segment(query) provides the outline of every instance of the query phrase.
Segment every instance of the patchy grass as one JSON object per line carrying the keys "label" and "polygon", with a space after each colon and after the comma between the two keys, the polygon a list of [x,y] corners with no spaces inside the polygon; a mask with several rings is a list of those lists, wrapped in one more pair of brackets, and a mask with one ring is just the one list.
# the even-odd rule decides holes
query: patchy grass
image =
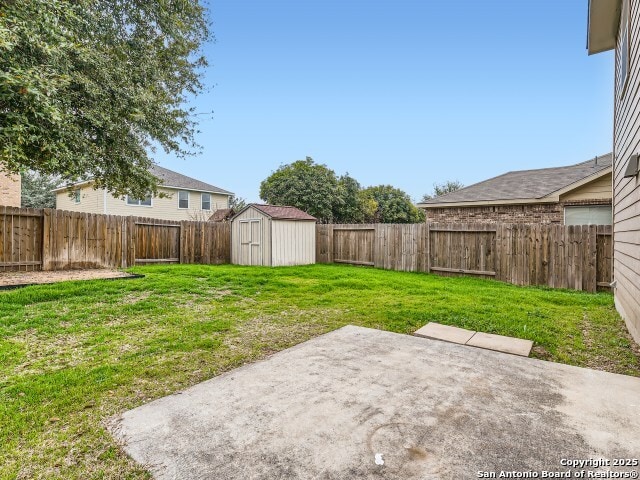
{"label": "patchy grass", "polygon": [[451,278],[342,266],[317,265],[292,268],[267,268],[224,266],[159,266],[132,269],[147,278],[123,281],[88,281],[36,286],[0,294],[0,478],[148,478],[148,474],[123,454],[103,426],[111,416],[344,325],[352,324],[410,334],[428,321],[535,340],[534,357],[640,376],[639,354],[614,309],[611,295],[522,287],[469,278]]}

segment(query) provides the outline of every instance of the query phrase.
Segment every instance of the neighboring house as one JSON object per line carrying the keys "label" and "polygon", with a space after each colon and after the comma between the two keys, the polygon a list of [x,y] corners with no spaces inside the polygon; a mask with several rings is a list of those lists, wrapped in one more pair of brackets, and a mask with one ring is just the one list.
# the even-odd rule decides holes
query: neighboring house
{"label": "neighboring house", "polygon": [[0,206],[21,207],[21,179],[20,175],[8,175],[0,169]]}
{"label": "neighboring house", "polygon": [[506,223],[611,224],[611,200],[612,196],[611,177],[611,153],[582,163],[570,166],[510,172],[435,198],[419,203],[418,207],[424,209],[428,222]]}
{"label": "neighboring house", "polygon": [[61,187],[55,190],[56,194],[56,209],[114,215],[147,217],[171,220],[201,220],[206,221],[216,210],[229,208],[229,198],[233,193],[215,186],[156,165],[152,167],[151,171],[160,181],[162,186],[157,190],[168,197],[153,197],[149,196],[143,199],[138,199],[127,196],[123,198],[114,197],[105,190],[101,189],[95,189],[91,180],[80,182],[74,185]]}
{"label": "neighboring house", "polygon": [[592,54],[615,49],[613,173],[613,230],[614,258],[613,267],[615,304],[636,341],[640,342],[640,183],[638,157],[640,150],[640,92],[638,87],[640,83],[640,0],[589,0],[587,51]]}

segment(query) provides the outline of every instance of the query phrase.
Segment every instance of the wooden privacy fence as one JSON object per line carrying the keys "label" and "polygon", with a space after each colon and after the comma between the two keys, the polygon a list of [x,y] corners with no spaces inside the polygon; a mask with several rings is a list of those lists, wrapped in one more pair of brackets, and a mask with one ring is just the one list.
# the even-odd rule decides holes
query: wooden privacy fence
{"label": "wooden privacy fence", "polygon": [[[394,270],[432,272],[442,275],[472,275],[499,280],[519,285],[546,285],[552,287],[591,291],[608,287],[612,279],[612,239],[611,226],[580,226],[501,224],[414,224],[408,225],[384,224],[358,225],[316,225],[316,258],[318,263],[350,263]],[[218,264],[230,262],[230,223],[161,220],[149,218],[92,214],[46,209],[42,210],[0,207],[0,271],[29,270],[57,270],[77,268],[126,267],[138,264],[161,263],[189,263]]]}
{"label": "wooden privacy fence", "polygon": [[485,278],[491,278],[519,285],[545,285],[556,288],[568,288],[592,292],[600,288],[608,288],[612,273],[612,249],[611,226],[583,226],[504,224],[412,224],[408,225],[390,224],[357,225],[317,225],[317,244],[316,257],[318,263],[348,263],[373,266],[392,270],[432,272],[442,275],[473,275]]}
{"label": "wooden privacy fence", "polygon": [[198,263],[213,264],[228,263],[230,259],[230,228],[228,223],[220,223],[189,221],[171,221],[148,218],[93,214],[47,209],[41,210],[0,207],[0,271],[58,270],[78,268],[124,268],[138,264],[161,263]]}

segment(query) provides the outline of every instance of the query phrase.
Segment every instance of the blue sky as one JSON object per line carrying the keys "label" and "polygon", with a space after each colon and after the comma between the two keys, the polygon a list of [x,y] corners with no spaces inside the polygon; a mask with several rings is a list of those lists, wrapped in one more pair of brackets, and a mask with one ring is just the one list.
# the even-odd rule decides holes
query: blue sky
{"label": "blue sky", "polygon": [[204,49],[210,64],[204,79],[209,91],[192,100],[199,112],[215,111],[210,118],[202,117],[197,141],[203,146],[202,154],[183,161],[159,152],[155,157],[159,164],[229,190],[250,201],[259,201],[259,183],[280,165],[310,156],[341,174],[347,172],[364,186],[389,184],[404,190],[417,200],[437,182],[456,179],[468,185],[510,170],[551,167],[576,163],[610,151],[612,143],[613,56],[611,52],[590,57],[586,53],[587,0],[421,0],[269,0],[213,0],[210,11],[216,41]]}

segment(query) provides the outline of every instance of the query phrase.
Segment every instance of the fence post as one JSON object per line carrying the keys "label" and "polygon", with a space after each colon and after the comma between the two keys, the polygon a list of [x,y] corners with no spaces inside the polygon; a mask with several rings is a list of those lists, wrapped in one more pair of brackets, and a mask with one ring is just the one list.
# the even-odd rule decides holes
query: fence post
{"label": "fence post", "polygon": [[502,231],[503,227],[503,223],[497,223],[496,226],[495,236],[494,255],[494,270],[496,273],[495,279],[503,282],[502,273],[502,258],[504,253],[503,250],[502,237],[503,233]]}
{"label": "fence post", "polygon": [[47,208],[43,210],[42,223],[43,234],[42,239],[42,250],[41,254],[42,268],[43,271],[47,271],[51,269],[51,233],[50,235],[51,227],[51,209]]}
{"label": "fence post", "polygon": [[588,271],[586,290],[590,292],[596,292],[598,279],[597,276],[597,268],[598,264],[597,253],[597,226],[591,224],[588,228],[588,243],[587,241],[588,248],[585,247],[587,259]]}
{"label": "fence post", "polygon": [[179,263],[189,263],[184,261],[186,244],[185,238],[186,228],[185,230],[186,221],[182,220],[180,223],[179,246],[178,250],[179,252]]}
{"label": "fence post", "polygon": [[121,268],[127,268],[126,251],[127,253],[127,224],[124,217],[120,217],[120,231],[121,235],[120,242],[121,246],[120,253],[120,260]]}
{"label": "fence post", "polygon": [[426,271],[427,273],[431,273],[431,262],[432,264],[431,255],[431,232],[430,234],[431,227],[431,223],[427,222],[426,223]]}

